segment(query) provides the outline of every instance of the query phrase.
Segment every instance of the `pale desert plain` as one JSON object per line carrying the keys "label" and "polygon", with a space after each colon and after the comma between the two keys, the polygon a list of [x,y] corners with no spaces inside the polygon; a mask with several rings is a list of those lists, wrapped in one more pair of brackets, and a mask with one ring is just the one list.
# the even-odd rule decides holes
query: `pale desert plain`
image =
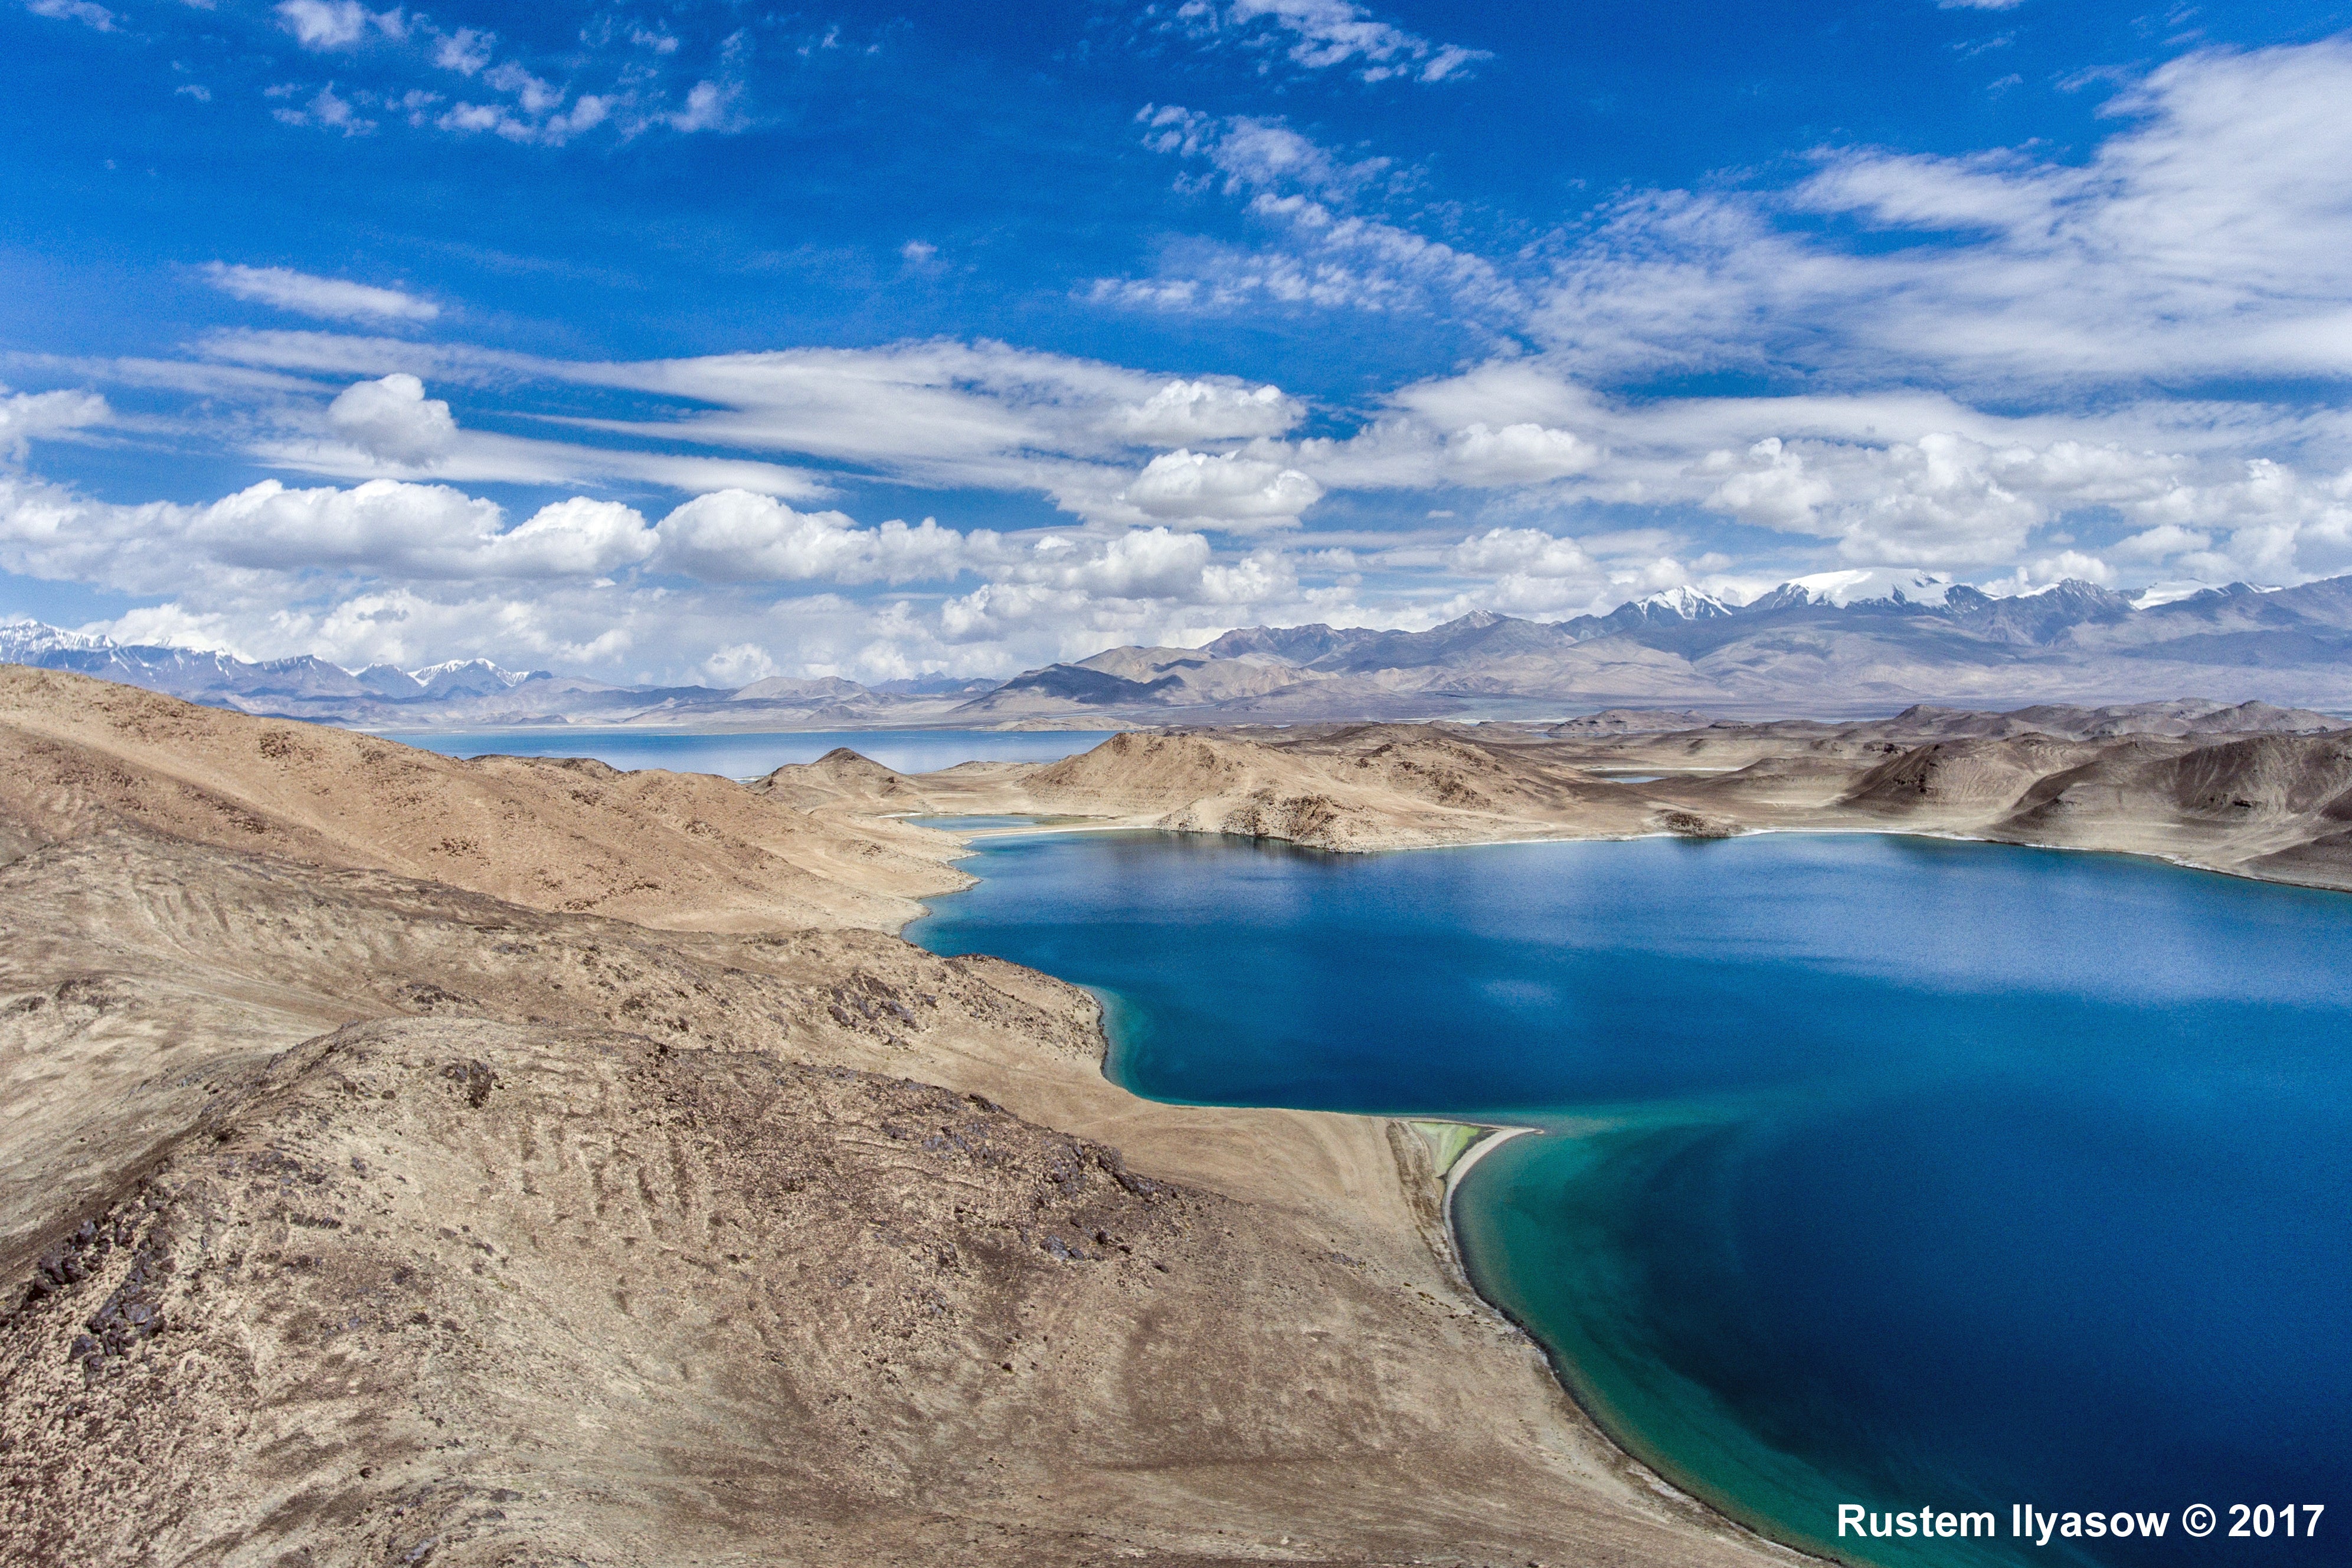
{"label": "pale desert plain", "polygon": [[0,1560],[142,1563],[1732,1563],[1796,1560],[1680,1495],[1614,1448],[1566,1396],[1535,1345],[1468,1288],[1444,1226],[1442,1157],[1406,1123],[1333,1114],[1177,1107],[1136,1099],[1105,1079],[1101,1012],[1079,988],[995,959],[935,957],[896,936],[928,896],[965,885],[963,839],[904,818],[988,814],[1261,837],[1349,852],[1551,838],[1804,831],[1927,832],[2150,855],[2271,881],[2352,887],[2352,736],[2320,714],[2198,703],[1734,725],[1689,715],[1612,713],[1564,723],[1125,733],[1069,760],[897,775],[847,751],[745,783],[580,761],[446,758],[360,733],[217,711],[68,674],[0,667]]}

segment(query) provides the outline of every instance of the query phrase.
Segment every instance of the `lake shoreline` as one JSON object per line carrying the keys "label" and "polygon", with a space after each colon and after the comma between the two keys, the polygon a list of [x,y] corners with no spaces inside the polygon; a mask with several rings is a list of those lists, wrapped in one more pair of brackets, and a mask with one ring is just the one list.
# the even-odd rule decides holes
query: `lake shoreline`
{"label": "lake shoreline", "polygon": [[[931,829],[971,841],[1132,831],[1213,838],[1236,837],[1257,842],[1282,843],[1316,853],[1364,857],[1424,852],[1562,844],[1635,842],[1678,839],[1695,842],[1717,842],[1769,837],[1846,837],[1907,838],[1949,842],[1978,843],[2082,855],[2108,855],[2263,884],[2336,894],[2352,893],[2343,883],[2299,879],[2244,865],[2216,864],[2177,851],[2002,837],[1925,827],[1886,826],[1859,822],[1742,827],[1731,832],[1700,835],[1664,830],[1619,833],[1567,832],[1341,846],[1308,843],[1279,834],[1244,834],[1131,818],[961,831],[948,826]],[[945,817],[950,814],[924,811],[895,814],[902,816]]]}
{"label": "lake shoreline", "polygon": [[[1690,1375],[1681,1370],[1686,1362],[1643,1357],[1641,1336],[1627,1338],[1607,1325],[1617,1320],[1633,1330],[1648,1320],[1643,1315],[1623,1316],[1627,1307],[1612,1285],[1601,1295],[1589,1298],[1594,1315],[1580,1326],[1580,1315],[1559,1319],[1554,1328],[1539,1334],[1528,1325],[1534,1321],[1509,1303],[1537,1289],[1530,1301],[1542,1301],[1545,1290],[1567,1288],[1581,1291],[1584,1287],[1571,1283],[1582,1277],[1580,1273],[1554,1274],[1548,1265],[1536,1260],[1544,1255],[1536,1251],[1513,1268],[1524,1275],[1519,1283],[1496,1291],[1496,1264],[1492,1256],[1493,1235],[1478,1245],[1488,1254],[1484,1267],[1472,1267],[1474,1237],[1495,1222],[1475,1218],[1492,1205],[1483,1202],[1463,1208],[1460,1192],[1471,1172],[1486,1168],[1485,1159],[1507,1142],[1518,1146],[1519,1133],[1542,1130],[1509,1121],[1507,1113],[1477,1114],[1476,1120],[1430,1113],[1351,1108],[1346,1102],[1373,1103],[1438,1104],[1447,1103],[1448,1095],[1426,1096],[1415,1093],[1406,1081],[1383,1079],[1379,1062],[1392,1059],[1400,1050],[1411,1055],[1423,1049],[1414,1042],[1429,1039],[1407,1017],[1373,1011],[1351,1026],[1335,1019],[1317,1030],[1333,1040],[1345,1040],[1352,1042],[1330,1058],[1330,1065],[1318,1069],[1326,1055],[1311,1053],[1280,1068],[1284,1073],[1301,1074],[1297,1082],[1326,1084],[1322,1091],[1310,1090],[1300,1099],[1296,1091],[1264,1094],[1250,1087],[1259,1068],[1244,1068],[1240,1078],[1225,1077],[1222,1087],[1209,1086],[1218,1082],[1213,1074],[1228,1074],[1233,1069],[1218,1064],[1232,1055],[1233,1047],[1220,1046],[1212,1053],[1181,1051],[1173,1057],[1168,1055],[1178,1040],[1202,1039],[1197,1024],[1189,1023],[1190,1013],[1166,1013],[1163,998],[1155,1009],[1154,986],[1164,991],[1166,985],[1158,980],[1142,985],[1138,1005],[1181,1027],[1157,1028],[1143,1057],[1121,1058],[1129,1063],[1117,1080],[1110,1077],[1111,1062],[1123,1047],[1105,1035],[1102,1067],[1106,1080],[1161,1103],[1244,1106],[1281,1105],[1319,1108],[1319,1113],[1333,1113],[1409,1128],[1435,1151],[1434,1170],[1424,1164],[1421,1178],[1406,1177],[1409,1186],[1434,1176],[1434,1215],[1442,1222],[1437,1233],[1451,1257],[1448,1260],[1463,1275],[1456,1287],[1499,1322],[1511,1324],[1513,1333],[1540,1354],[1550,1384],[1580,1413],[1580,1418],[1640,1475],[1654,1479],[1644,1482],[1705,1511],[1725,1528],[1797,1556],[1814,1561],[1895,1562],[1909,1563],[1908,1557],[1843,1557],[1822,1546],[1818,1530],[1794,1521],[1783,1528],[1780,1520],[1812,1521],[1817,1498],[1839,1494],[1838,1488],[1853,1485],[1852,1466],[1839,1450],[1790,1449],[1787,1462],[1798,1467],[1825,1466],[1818,1481],[1791,1490],[1788,1477],[1796,1471],[1769,1470],[1750,1472],[1740,1459],[1726,1469],[1713,1448],[1690,1447],[1691,1428],[1687,1409],[1677,1415],[1663,1405],[1653,1409],[1654,1401],[1659,1396],[1683,1397],[1670,1391],[1685,1385]],[[1105,911],[1135,906],[1160,911],[1145,916],[1145,924],[1134,928],[1136,936],[1115,948],[1099,948],[1087,934],[1098,925],[1102,915],[1090,919],[1082,911],[1064,911],[1052,916],[1064,936],[1051,939],[1062,945],[1034,947],[1005,938],[1018,925],[1007,925],[1026,906],[1019,902],[996,906],[998,912],[958,939],[968,944],[978,931],[994,932],[994,936],[981,936],[981,946],[940,949],[995,952],[1055,972],[1087,976],[1089,982],[1112,988],[1124,997],[1138,976],[1158,970],[1166,981],[1182,986],[1181,977],[1190,972],[1181,955],[1191,949],[1187,945],[1168,948],[1165,962],[1149,956],[1162,951],[1161,943],[1179,941],[1178,933],[1197,928],[1197,922],[1184,911],[1218,911],[1212,918],[1220,925],[1236,920],[1247,930],[1249,921],[1238,904],[1228,911],[1222,902],[1229,891],[1237,894],[1244,886],[1288,890],[1265,892],[1262,896],[1273,902],[1267,907],[1320,907],[1323,901],[1314,891],[1325,886],[1311,863],[1329,852],[1319,852],[1295,862],[1280,854],[1254,862],[1260,868],[1240,883],[1222,883],[1223,873],[1211,860],[1194,852],[1181,852],[1166,862],[1168,873],[1178,880],[1163,887],[1164,878],[1154,869],[1163,862],[1150,857],[1157,852],[1139,850],[1112,852],[1120,859],[1091,862],[1097,868],[1086,885],[1126,890]],[[2173,911],[2172,919],[2189,918],[2189,911],[2197,911],[2190,925],[2179,926],[2180,934],[2202,944],[2209,921],[2214,917],[2291,920],[2299,930],[2316,921],[2324,927],[2333,927],[2334,916],[2326,906],[2296,901],[2284,905],[2269,900],[2260,904],[2246,904],[2245,899],[2260,897],[2252,890],[2266,885],[2306,891],[2333,891],[2307,888],[2275,878],[2239,873],[2227,880],[2245,893],[2227,894],[2221,884],[2206,884],[2214,890],[2205,894],[2180,891],[2204,882],[2200,877],[2179,883],[2155,869],[2164,865],[2179,872],[2224,869],[2188,862],[2172,856],[2098,848],[2092,853],[2116,855],[2115,872],[2099,872],[2087,865],[2069,872],[2054,862],[2032,855],[1992,861],[1996,882],[2005,881],[2014,886],[2048,889],[2052,894],[2074,887],[2095,902],[2081,906],[2084,914],[2102,907],[2134,908],[2152,898],[2158,906]],[[1924,872],[1947,886],[1939,900],[1963,899],[1925,927],[1930,933],[1950,929],[1949,916],[1975,906],[1957,890],[1973,886],[1983,879],[1974,871],[1975,852],[1933,855],[1918,862],[1894,846],[1905,838],[1921,841],[1921,853],[1927,844],[1937,842],[1989,845],[1988,852],[2085,848],[2080,845],[2021,843],[1979,834],[1924,831],[1898,832],[1885,829],[1825,825],[1816,829],[1782,828],[1737,835],[1743,838],[1780,840],[1784,847],[1777,850],[1759,842],[1754,849],[1769,857],[1769,866],[1812,867],[1815,883],[1822,876],[1836,876],[1843,857],[1829,847],[1804,849],[1803,841],[1836,838],[1853,841],[1857,848],[1874,841],[1889,846],[1868,853],[1864,863],[1878,863],[1899,876],[1898,884],[1886,884],[1906,902],[1915,896],[1900,886]],[[1097,822],[1076,828],[1066,825],[995,831],[986,835],[990,842],[982,845],[975,835],[966,841],[968,852],[976,855],[984,850],[1003,852],[1016,857],[986,875],[988,882],[998,882],[1001,875],[1012,876],[1016,883],[1025,879],[1032,892],[1017,896],[1034,899],[1043,889],[1067,884],[1052,880],[1049,868],[1057,862],[1076,868],[1081,863],[1067,857],[1095,852],[1073,848],[1051,852],[1044,841],[1064,834],[1075,840],[1123,831],[1136,832],[1138,836],[1173,841],[1181,833],[1204,841],[1221,837],[1245,854],[1247,841],[1270,849],[1285,841],[1275,835],[1259,835],[1246,841],[1243,835],[1213,835],[1196,830],[1131,821]],[[1509,895],[1496,890],[1527,883],[1528,879],[1548,885],[1583,884],[1592,880],[1581,875],[1566,878],[1564,884],[1557,871],[1542,869],[1549,857],[1517,863],[1516,873],[1504,863],[1486,869],[1437,872],[1405,877],[1402,883],[1391,873],[1367,881],[1368,873],[1345,875],[1345,885],[1368,888],[1391,885],[1438,888],[1476,888],[1482,903],[1494,896],[1506,899],[1501,908],[1517,907],[1507,902]],[[1704,864],[1681,855],[1654,848],[1643,852],[1640,864],[1607,862],[1616,868],[1605,881],[1647,883],[1664,873],[1666,866],[1681,867],[1671,875],[1685,883],[1713,883],[1720,874],[1708,869],[1717,863],[1711,855]],[[1556,834],[1534,839],[1496,840],[1483,843],[1454,842],[1416,846],[1433,848],[1522,848],[1549,843],[1616,841],[1633,848],[1639,840],[1655,840],[1685,835],[1654,834],[1572,838]],[[2012,929],[1990,911],[1985,917],[2001,930],[2002,951],[2038,950],[2042,938],[2026,934],[2041,931],[2040,922],[2074,918],[2048,908]],[[2221,977],[2221,991],[2207,998],[2230,1009],[2270,1007],[2265,988],[2240,989],[2240,983],[2226,977],[2240,971],[2226,964],[2215,973]],[[1775,879],[1769,886],[1749,885],[1748,897],[1764,893],[1768,904],[1754,906],[1759,912],[1784,896],[1799,900],[1802,907],[1816,910],[1836,907],[1838,900],[1824,902],[1825,885],[1808,894],[1803,889],[1815,883],[1801,883],[1784,889]],[[1622,1187],[1629,1195],[1646,1190],[1631,1185],[1644,1167],[1638,1162],[1622,1169],[1631,1175],[1612,1176],[1601,1186],[1583,1187],[1586,1197],[1577,1201],[1608,1209],[1617,1200],[1608,1196]],[[1466,1097],[1454,1092],[1450,1103],[1459,1105],[1504,1107],[1514,1104],[1612,1103],[1614,1100],[1541,1102],[1507,1096]],[[2216,1038],[2199,1014],[2182,1011],[2179,1005],[2158,1000],[2145,1004],[2160,1007],[2167,1017],[2177,1019],[2189,1038]],[[1267,958],[1251,970],[1229,973],[1226,984],[1258,997],[1262,981],[1251,977],[1268,963],[1279,964],[1288,946],[1266,948]],[[1455,1146],[1425,1124],[1450,1124],[1457,1127],[1475,1126],[1489,1130],[1448,1158]],[[1487,971],[1475,970],[1462,973],[1444,988],[1456,1000],[1469,994]],[[2031,995],[2000,977],[2006,971],[1987,971],[1981,978],[1993,986],[1989,995],[2000,995],[2014,999]],[[1079,952],[1100,953],[1102,959],[1088,959],[1088,965],[1106,960],[1116,951],[1131,955],[1108,970],[1082,966],[1075,968]],[[1371,1076],[1346,1079],[1330,1077],[1328,1073],[1354,1071],[1339,1065],[1359,1051],[1370,1049],[1374,1054],[1364,1058],[1361,1071]],[[1706,998],[1717,993],[1704,988],[1685,998],[1680,1009],[1686,1023],[1692,1009],[1706,1011]],[[1548,1209],[1536,1209],[1511,1222],[1517,1232],[1531,1223],[1549,1224]],[[2122,961],[2132,974],[2165,972],[2161,963],[2150,967],[2156,949],[2150,949],[2150,961],[2135,964],[2127,957]],[[1999,1026],[1971,1022],[1963,1030],[1990,1040],[1999,1035]],[[1598,1348],[1602,1361],[1589,1369],[1579,1346]],[[1290,961],[1295,965],[1307,963],[1318,948],[1304,946]],[[1385,1057],[1370,1043],[1382,1034],[1395,1041]],[[1901,973],[1935,986],[1934,971],[1916,973],[1906,967]],[[1613,901],[1600,904],[1580,904],[1589,920],[1597,908],[1617,908]],[[1921,1058],[1923,1066],[1933,1068],[1936,1048],[1923,1041],[1920,1046],[1930,1053]],[[1465,1020],[1465,1026],[1499,1040],[1490,1026]],[[1647,1213],[1646,1207],[1616,1209],[1632,1225],[1632,1216]],[[1654,1427],[1642,1413],[1666,1414],[1664,1423]],[[1693,1208],[1694,1223],[1715,1223],[1705,1218],[1711,1210]],[[1349,856],[1349,860],[1381,861],[1390,857],[1368,854]],[[1655,988],[1637,987],[1637,994],[1654,997],[1661,994]],[[1833,1099],[1818,1103],[1824,1111],[1843,1103]],[[1624,1418],[1602,1417],[1602,1410],[1622,1411]],[[1759,929],[1745,915],[1739,918],[1743,929]],[[1704,951],[1711,938],[1691,936]],[[1793,1016],[1805,1016],[1801,1004],[1790,1005]],[[1160,908],[1162,892],[1178,902]],[[1183,1077],[1169,1078],[1171,1066],[1181,1066]],[[2243,916],[2227,915],[2231,908],[2254,912]],[[1659,1342],[1660,1347],[1684,1343],[1671,1337]],[[1774,879],[1785,873],[1759,869],[1759,873]],[[1550,1178],[1538,1177],[1538,1186],[1531,1192],[1548,1192],[1541,1183]],[[1143,971],[1134,967],[1139,955],[1148,966]],[[1684,1459],[1696,1458],[1699,1468],[1685,1467]],[[1465,940],[1480,940],[1475,931],[1466,931]],[[1502,917],[1507,925],[1520,919],[1517,915]],[[1583,1391],[1589,1376],[1593,1391],[1591,1397]],[[1203,886],[1210,890],[1208,903],[1202,903]],[[1276,1005],[1263,998],[1251,1007]],[[1751,1505],[1746,1500],[1752,1492],[1760,1500]],[[1727,871],[1736,869],[1732,862],[1719,862]],[[1198,1058],[1192,1066],[1181,1065],[1187,1058]],[[2125,904],[2111,904],[2116,896],[2126,897]],[[2030,898],[2020,910],[2037,907]],[[2120,883],[2108,880],[2120,874],[2127,877]],[[2183,1004],[2191,999],[2192,992],[2182,992]],[[1381,1020],[1393,1016],[1396,1020],[1392,1028]],[[1654,1369],[1648,1372],[1640,1371],[1636,1361]],[[1637,1360],[1626,1360],[1622,1353],[1630,1351]],[[1293,1024],[1277,1026],[1276,1030],[1297,1028]],[[1958,1474],[1988,1474],[1991,1472],[1954,1471]],[[1417,861],[1422,857],[1399,857],[1400,861]],[[1525,1267],[1536,1269],[1535,1274],[1524,1274]],[[1662,1331],[1671,1334],[1681,1331],[1669,1327]],[[1957,1449],[1952,1463],[1962,1462]],[[2191,1426],[2179,1428],[2187,1432],[2200,1429]],[[2143,940],[2136,936],[2126,947]],[[1755,874],[1744,880],[1756,885]],[[1597,875],[1602,862],[1592,863]],[[1112,918],[1125,920],[1131,917],[1113,915]],[[1897,947],[1895,953],[1911,951],[1906,947]],[[1634,1368],[1629,1384],[1627,1368]],[[1248,1059],[1233,1057],[1237,1064]],[[1411,1170],[1410,1161],[1400,1169]],[[1021,870],[1024,861],[1032,869]],[[1662,1238],[1658,1245],[1669,1244]]]}

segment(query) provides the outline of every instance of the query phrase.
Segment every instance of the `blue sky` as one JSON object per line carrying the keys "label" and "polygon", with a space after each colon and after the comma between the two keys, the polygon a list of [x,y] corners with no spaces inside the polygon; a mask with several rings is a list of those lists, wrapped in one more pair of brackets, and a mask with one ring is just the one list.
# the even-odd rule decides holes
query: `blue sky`
{"label": "blue sky", "polygon": [[475,655],[631,680],[1009,672],[1126,642],[1198,642],[1236,623],[1428,624],[1478,608],[1555,619],[1685,583],[1737,598],[1793,575],[1847,568],[1925,569],[2015,591],[2076,575],[2126,588],[2175,580],[2292,581],[2352,570],[2352,6],[2000,4],[1454,6],[1291,0],[783,11],[740,5],[381,7],[348,0],[4,0],[0,43],[20,65],[0,120],[0,612],[266,656],[311,651],[351,664]]}

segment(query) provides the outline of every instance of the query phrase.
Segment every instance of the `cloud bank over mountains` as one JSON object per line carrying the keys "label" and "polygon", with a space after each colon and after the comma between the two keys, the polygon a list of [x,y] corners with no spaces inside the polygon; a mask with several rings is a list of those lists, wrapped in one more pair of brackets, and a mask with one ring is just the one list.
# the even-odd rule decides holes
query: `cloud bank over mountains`
{"label": "cloud bank over mountains", "polygon": [[[1847,143],[1791,148],[1786,164],[1683,188],[1622,189],[1507,245],[1458,217],[1412,149],[1321,140],[1286,114],[1146,103],[1125,134],[1203,216],[1135,271],[1074,277],[1060,308],[1099,319],[1225,323],[1301,310],[1345,333],[1450,322],[1480,351],[1334,397],[1233,371],[1246,353],[1140,364],[967,335],[615,360],[530,349],[446,290],[220,256],[188,266],[194,284],[252,308],[257,318],[143,356],[12,355],[0,424],[0,570],[139,601],[101,625],[268,658],[306,652],[352,665],[475,653],[632,680],[688,679],[714,669],[880,680],[947,671],[994,676],[1119,644],[1194,645],[1236,625],[1311,622],[1423,630],[1475,611],[1565,618],[1678,587],[1739,601],[1807,570],[1940,570],[2009,594],[2068,579],[2123,589],[2167,580],[2296,583],[2352,570],[2352,44],[2334,38],[2262,48],[2198,47],[2127,77],[2100,109],[2103,135],[2074,155],[2032,143],[1952,155]],[[1151,44],[1272,80],[1346,77],[1359,92],[1471,92],[1508,60],[1334,0],[1207,0],[1169,13]],[[537,74],[489,32],[325,0],[285,0],[271,23],[303,58],[399,61],[449,79],[415,123],[459,134],[469,105],[517,144],[565,141],[594,94]],[[608,94],[606,136],[730,134],[753,78],[681,76],[676,44],[609,31],[604,47],[647,65]],[[58,456],[127,449],[205,454],[253,477],[199,497],[154,498],[61,474]],[[935,245],[907,242],[907,267],[940,267]],[[388,88],[364,109],[389,126]]]}

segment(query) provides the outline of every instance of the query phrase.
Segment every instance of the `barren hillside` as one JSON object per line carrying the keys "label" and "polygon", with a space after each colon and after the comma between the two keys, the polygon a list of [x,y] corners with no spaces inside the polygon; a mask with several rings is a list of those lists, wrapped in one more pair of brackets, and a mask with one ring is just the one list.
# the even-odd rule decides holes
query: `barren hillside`
{"label": "barren hillside", "polygon": [[[1892,719],[1837,725],[1811,721],[1696,723],[1681,714],[1654,727],[1635,713],[1576,727],[1360,725],[1124,734],[1061,762],[877,779],[830,758],[823,779],[828,816],[845,821],[888,810],[1093,819],[1098,824],[1231,833],[1353,851],[1533,838],[1607,838],[1664,832],[1716,837],[1753,830],[1920,831],[2151,854],[2258,877],[2352,887],[2352,729],[2302,727],[2323,717],[2254,705],[2163,704],[2099,710],[2047,706],[1999,715],[1917,708]],[[812,768],[779,768],[760,789],[806,793],[818,786]]]}
{"label": "barren hillside", "polygon": [[[990,959],[937,959],[882,932],[910,886],[946,884],[934,837],[705,779],[430,758],[379,742],[10,672],[0,956],[0,1558],[48,1563],[869,1563],[1369,1562],[1725,1563],[1785,1559],[1653,1486],[1574,1411],[1531,1346],[1463,1287],[1435,1218],[1436,1182],[1419,1142],[1372,1119],[1150,1105],[1104,1081],[1095,1004],[1075,988]],[[534,878],[532,854],[566,880],[583,855],[641,920],[618,919]],[[499,830],[478,855],[434,854],[440,825]]]}

